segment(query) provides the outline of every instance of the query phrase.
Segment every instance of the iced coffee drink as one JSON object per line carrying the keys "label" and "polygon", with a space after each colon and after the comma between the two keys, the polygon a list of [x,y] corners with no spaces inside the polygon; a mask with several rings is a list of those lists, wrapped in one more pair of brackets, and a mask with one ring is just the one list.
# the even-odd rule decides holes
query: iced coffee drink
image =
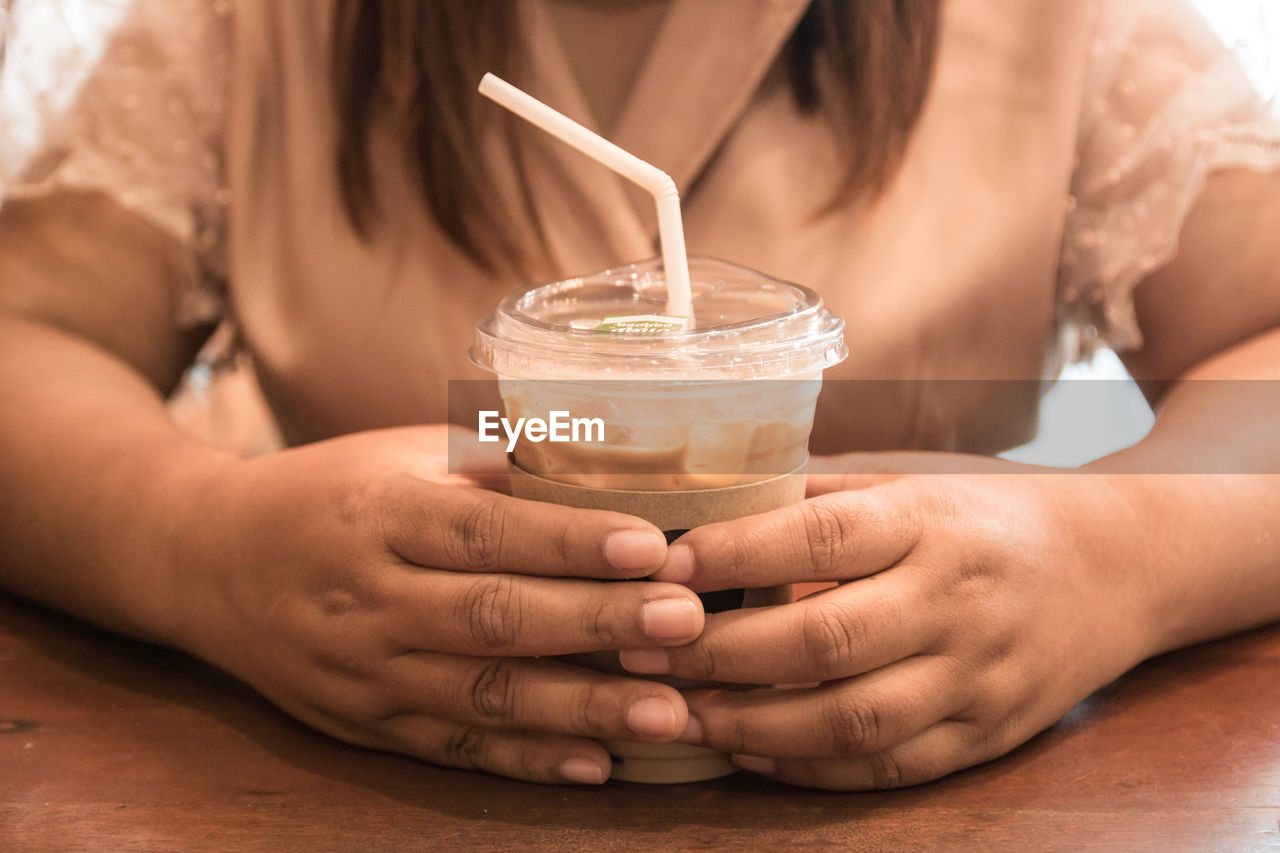
{"label": "iced coffee drink", "polygon": [[[624,512],[650,520],[673,539],[689,528],[763,512],[803,500],[807,446],[823,370],[844,359],[843,322],[826,310],[815,291],[715,259],[691,258],[693,324],[687,328],[662,314],[667,296],[661,264],[649,261],[524,290],[507,298],[479,324],[472,360],[498,375],[513,471],[512,492],[519,497]],[[634,744],[606,743],[616,761],[613,777],[633,781],[694,781],[735,771],[725,755],[681,744]],[[782,602],[788,592],[772,589],[713,593],[703,597],[707,611]],[[593,666],[617,669],[616,653],[593,658]],[[549,439],[562,426],[560,442]]]}

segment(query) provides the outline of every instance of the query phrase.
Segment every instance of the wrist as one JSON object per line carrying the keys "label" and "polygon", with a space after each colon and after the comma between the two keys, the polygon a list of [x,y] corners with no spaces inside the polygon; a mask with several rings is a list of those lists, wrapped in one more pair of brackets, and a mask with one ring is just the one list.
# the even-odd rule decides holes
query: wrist
{"label": "wrist", "polygon": [[1273,534],[1274,520],[1280,512],[1280,486],[1273,477],[1252,475],[1102,474],[1115,500],[1109,512],[1121,518],[1117,536],[1107,537],[1107,550],[1113,554],[1112,567],[1135,575],[1142,600],[1134,612],[1142,624],[1150,656],[1251,628],[1280,618],[1280,552]]}
{"label": "wrist", "polygon": [[149,515],[156,527],[150,540],[158,543],[161,569],[145,620],[155,629],[154,641],[202,656],[202,638],[211,634],[213,592],[218,586],[217,575],[226,570],[230,556],[219,554],[217,546],[230,535],[223,527],[226,517],[222,509],[232,501],[233,486],[247,461],[226,453],[203,447],[196,453],[187,448],[159,461],[154,488],[149,490],[156,503]]}
{"label": "wrist", "polygon": [[1186,598],[1176,587],[1182,575],[1174,569],[1165,548],[1171,543],[1158,534],[1162,524],[1172,524],[1181,508],[1166,484],[1155,483],[1143,476],[1096,473],[1085,475],[1070,475],[1073,497],[1068,525],[1077,551],[1084,564],[1088,582],[1099,591],[1098,607],[1112,618],[1126,668],[1169,649],[1168,641],[1180,617],[1174,604]]}

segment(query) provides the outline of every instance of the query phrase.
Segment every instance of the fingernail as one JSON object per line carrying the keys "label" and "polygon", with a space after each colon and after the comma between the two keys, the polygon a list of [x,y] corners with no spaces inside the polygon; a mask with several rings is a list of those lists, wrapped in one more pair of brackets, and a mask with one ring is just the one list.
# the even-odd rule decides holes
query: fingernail
{"label": "fingernail", "polygon": [[699,628],[697,624],[699,609],[691,599],[679,598],[670,598],[649,601],[645,602],[642,609],[642,622],[645,633],[651,638],[665,640],[686,638],[694,636]]}
{"label": "fingernail", "polygon": [[665,699],[658,697],[648,697],[637,702],[629,709],[626,723],[633,733],[649,737],[669,738],[675,736],[679,733],[676,726],[676,713],[674,707]]}
{"label": "fingernail", "polygon": [[665,561],[660,569],[651,578],[655,580],[676,583],[687,583],[693,576],[693,551],[690,545],[676,544],[667,548]]}
{"label": "fingernail", "polygon": [[614,531],[607,537],[604,547],[604,554],[607,561],[615,568],[622,571],[638,571],[653,568],[662,564],[667,542],[660,532],[632,529]]}
{"label": "fingernail", "polygon": [[563,779],[570,782],[582,784],[598,785],[603,784],[607,777],[606,771],[597,763],[588,759],[577,757],[567,759],[559,765],[558,771]]}
{"label": "fingernail", "polygon": [[666,652],[661,649],[635,649],[619,651],[619,660],[622,666],[630,672],[638,674],[667,674],[671,668]]}
{"label": "fingernail", "polygon": [[686,728],[678,740],[687,744],[700,745],[703,739],[703,728],[698,718],[691,714],[687,718]]}
{"label": "fingernail", "polygon": [[777,762],[771,758],[747,755],[735,754],[731,756],[732,762],[741,769],[764,775],[773,775],[777,769]]}

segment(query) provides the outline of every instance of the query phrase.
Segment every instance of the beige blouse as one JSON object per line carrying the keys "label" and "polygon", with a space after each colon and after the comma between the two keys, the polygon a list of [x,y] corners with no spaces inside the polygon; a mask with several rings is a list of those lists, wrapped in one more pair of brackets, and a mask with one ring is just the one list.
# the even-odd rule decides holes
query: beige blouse
{"label": "beige blouse", "polygon": [[[839,161],[826,124],[797,114],[776,61],[806,0],[674,0],[612,134],[614,141],[671,174],[683,192],[688,248],[816,287],[846,323],[851,356],[828,379],[899,379],[869,402],[839,398],[824,406],[816,436],[820,448],[901,446],[993,451],[1026,440],[1041,380],[1099,343],[1125,350],[1142,345],[1130,293],[1144,277],[1173,258],[1181,225],[1212,169],[1280,167],[1280,129],[1234,59],[1185,0],[947,0],[935,82],[900,173],[883,196],[822,213]],[[388,215],[367,245],[356,237],[342,209],[335,172],[328,72],[330,1],[52,0],[18,5],[1,92],[0,159],[10,197],[95,187],[164,229],[191,250],[180,325],[234,319],[286,440],[295,443],[366,428],[446,419],[448,379],[482,377],[465,357],[474,324],[510,288],[655,255],[656,226],[651,200],[607,171],[533,129],[517,137],[552,252],[547,262],[506,277],[487,275],[452,246],[422,209],[389,139],[376,139],[376,181]],[[541,0],[519,4],[532,45],[531,74],[515,82],[588,126],[592,119]],[[495,136],[476,140],[508,198],[515,200],[511,142]],[[920,382],[933,380],[1022,379],[1024,384]],[[111,32],[105,52],[84,30]]]}

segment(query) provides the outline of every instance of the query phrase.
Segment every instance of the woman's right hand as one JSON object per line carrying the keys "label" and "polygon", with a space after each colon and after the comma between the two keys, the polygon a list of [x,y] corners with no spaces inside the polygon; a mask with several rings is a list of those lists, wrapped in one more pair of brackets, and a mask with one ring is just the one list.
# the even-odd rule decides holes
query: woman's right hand
{"label": "woman's right hand", "polygon": [[631,516],[534,503],[459,483],[444,473],[445,426],[364,432],[251,460],[229,462],[180,514],[174,597],[181,645],[252,684],[281,708],[324,732],[363,746],[406,753],[432,762],[540,782],[601,783],[609,776],[611,761],[596,739],[671,741],[684,732],[687,708],[676,690],[658,683],[582,669],[543,656],[688,643],[702,631],[704,613],[696,596],[682,585],[651,582],[600,582],[645,576],[663,565],[666,547],[661,531]]}

